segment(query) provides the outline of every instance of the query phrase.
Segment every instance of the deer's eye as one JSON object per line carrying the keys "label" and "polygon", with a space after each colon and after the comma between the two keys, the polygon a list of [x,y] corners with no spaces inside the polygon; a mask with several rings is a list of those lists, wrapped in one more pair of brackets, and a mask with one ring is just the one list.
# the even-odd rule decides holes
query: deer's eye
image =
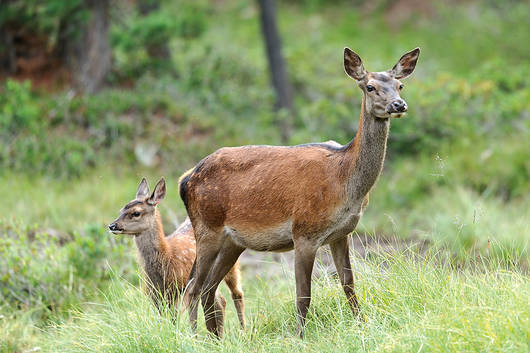
{"label": "deer's eye", "polygon": [[135,217],[135,218],[140,216],[140,212],[134,212],[130,215],[133,217]]}
{"label": "deer's eye", "polygon": [[404,85],[402,84],[399,85],[399,90],[402,90],[404,87]]}
{"label": "deer's eye", "polygon": [[367,85],[366,88],[368,92],[370,92],[375,91],[375,87],[371,85]]}

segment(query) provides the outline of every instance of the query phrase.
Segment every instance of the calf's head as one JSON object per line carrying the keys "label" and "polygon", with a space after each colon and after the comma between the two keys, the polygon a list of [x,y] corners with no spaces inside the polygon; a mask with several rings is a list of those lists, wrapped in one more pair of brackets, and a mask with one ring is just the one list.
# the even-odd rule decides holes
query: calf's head
{"label": "calf's head", "polygon": [[144,177],[138,187],[135,199],[129,202],[120,210],[120,214],[117,219],[112,222],[108,227],[111,232],[115,234],[119,234],[138,235],[150,229],[155,226],[157,221],[156,216],[156,205],[164,198],[166,191],[165,181],[164,178],[160,179],[151,195],[149,193],[149,188],[146,180]]}

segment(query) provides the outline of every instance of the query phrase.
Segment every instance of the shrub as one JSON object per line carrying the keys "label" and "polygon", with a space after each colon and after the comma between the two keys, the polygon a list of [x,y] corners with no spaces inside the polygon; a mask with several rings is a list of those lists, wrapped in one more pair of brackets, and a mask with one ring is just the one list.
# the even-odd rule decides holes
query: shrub
{"label": "shrub", "polygon": [[122,243],[118,242],[100,226],[88,225],[84,231],[68,235],[58,235],[54,232],[38,230],[34,228],[11,222],[1,224],[0,249],[0,299],[19,308],[33,308],[45,318],[50,313],[60,314],[73,305],[79,304],[80,298],[95,295],[98,288],[102,288],[109,277],[108,265],[112,263],[117,275],[127,275],[131,279],[131,251]]}
{"label": "shrub", "polygon": [[0,136],[3,138],[8,138],[15,134],[22,132],[35,133],[39,132],[44,125],[40,113],[40,107],[31,90],[31,81],[25,81],[21,83],[16,81],[8,79],[0,90]]}
{"label": "shrub", "polygon": [[21,26],[36,33],[45,35],[48,39],[49,46],[53,46],[61,39],[60,36],[68,35],[71,36],[77,34],[74,27],[68,27],[72,32],[66,33],[61,33],[61,26],[64,26],[66,22],[79,24],[86,20],[88,14],[82,0],[72,0],[68,1],[54,0],[41,1],[37,2],[29,0],[9,0],[4,3],[0,15],[0,26]]}

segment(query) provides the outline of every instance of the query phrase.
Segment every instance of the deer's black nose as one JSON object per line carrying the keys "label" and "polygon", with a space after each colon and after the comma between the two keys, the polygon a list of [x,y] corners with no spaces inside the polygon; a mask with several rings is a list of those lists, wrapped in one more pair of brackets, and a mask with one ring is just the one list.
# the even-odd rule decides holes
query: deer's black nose
{"label": "deer's black nose", "polygon": [[116,223],[113,223],[108,226],[108,227],[110,231],[117,231],[118,229]]}
{"label": "deer's black nose", "polygon": [[388,109],[389,113],[401,113],[406,112],[408,108],[406,103],[405,101],[401,99],[396,99],[398,100],[394,100],[389,106]]}

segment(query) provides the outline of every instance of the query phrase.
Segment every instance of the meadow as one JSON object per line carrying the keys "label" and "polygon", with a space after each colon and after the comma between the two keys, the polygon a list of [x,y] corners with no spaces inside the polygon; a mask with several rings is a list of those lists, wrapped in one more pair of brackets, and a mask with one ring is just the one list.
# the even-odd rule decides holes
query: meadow
{"label": "meadow", "polygon": [[[28,81],[5,80],[0,87],[0,269],[0,352],[46,351],[53,352],[243,351],[476,352],[530,352],[529,254],[530,236],[530,84],[530,48],[524,45],[530,35],[528,3],[473,1],[445,6],[438,4],[428,13],[411,13],[399,22],[391,21],[385,4],[372,10],[346,1],[282,1],[278,10],[284,52],[294,91],[295,113],[275,112],[259,26],[259,14],[256,5],[245,1],[197,2],[167,2],[147,20],[120,6],[125,15],[112,22],[113,71],[106,88],[93,95],[74,95],[65,87],[44,88]],[[303,342],[296,337],[294,275],[288,265],[270,274],[270,255],[252,254],[260,266],[243,265],[243,288],[246,294],[248,330],[240,332],[234,308],[229,302],[226,337],[219,341],[209,336],[200,318],[198,334],[193,336],[185,313],[159,312],[143,294],[133,240],[108,233],[106,228],[126,202],[132,199],[142,176],[152,184],[163,174],[167,179],[168,193],[160,208],[167,234],[186,216],[177,191],[178,176],[218,147],[251,144],[281,144],[280,119],[287,119],[292,129],[288,144],[333,140],[345,144],[354,136],[359,119],[361,92],[342,70],[342,48],[347,45],[361,55],[368,70],[388,70],[404,52],[418,46],[423,48],[415,74],[405,81],[403,96],[409,104],[409,116],[392,122],[385,168],[370,197],[370,204],[352,238],[365,237],[377,244],[390,239],[391,249],[374,246],[362,256],[352,256],[355,282],[365,321],[352,317],[337,277],[323,263],[315,277],[306,338]],[[171,61],[162,65],[151,61],[142,45],[155,30],[168,32]]]}

